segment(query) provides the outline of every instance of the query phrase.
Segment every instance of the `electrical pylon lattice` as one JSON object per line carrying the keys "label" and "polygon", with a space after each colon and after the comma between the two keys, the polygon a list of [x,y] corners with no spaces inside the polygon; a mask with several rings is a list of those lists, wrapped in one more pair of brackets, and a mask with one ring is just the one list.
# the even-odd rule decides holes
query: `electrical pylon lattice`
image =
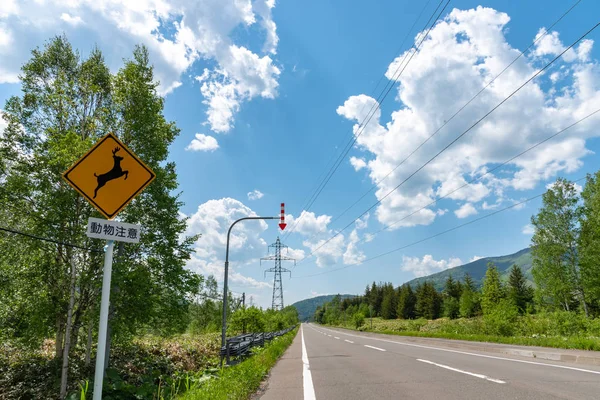
{"label": "electrical pylon lattice", "polygon": [[280,310],[284,308],[282,280],[282,272],[290,273],[291,278],[291,271],[282,267],[282,261],[294,261],[294,265],[296,260],[290,257],[284,256],[281,254],[281,250],[288,247],[281,243],[279,237],[278,237],[275,243],[268,246],[269,249],[274,248],[275,254],[260,259],[262,261],[271,260],[275,260],[275,267],[265,270],[265,278],[267,272],[273,272],[274,276],[272,306],[272,310]]}

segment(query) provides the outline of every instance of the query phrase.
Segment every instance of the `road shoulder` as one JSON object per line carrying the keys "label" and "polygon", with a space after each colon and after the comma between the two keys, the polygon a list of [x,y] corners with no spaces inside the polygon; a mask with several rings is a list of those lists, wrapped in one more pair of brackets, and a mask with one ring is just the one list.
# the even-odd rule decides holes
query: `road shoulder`
{"label": "road shoulder", "polygon": [[286,351],[273,368],[267,378],[252,399],[271,400],[281,399],[292,400],[303,400],[303,386],[302,341],[301,334],[299,329],[291,345]]}

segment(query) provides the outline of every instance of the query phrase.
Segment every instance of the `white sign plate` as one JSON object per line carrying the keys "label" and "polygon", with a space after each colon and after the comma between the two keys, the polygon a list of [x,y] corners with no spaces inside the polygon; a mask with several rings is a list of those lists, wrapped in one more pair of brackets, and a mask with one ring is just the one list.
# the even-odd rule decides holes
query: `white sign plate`
{"label": "white sign plate", "polygon": [[141,230],[141,225],[132,224],[111,220],[107,220],[96,218],[89,218],[88,222],[86,235],[91,238],[119,241],[131,243],[138,243],[140,238]]}

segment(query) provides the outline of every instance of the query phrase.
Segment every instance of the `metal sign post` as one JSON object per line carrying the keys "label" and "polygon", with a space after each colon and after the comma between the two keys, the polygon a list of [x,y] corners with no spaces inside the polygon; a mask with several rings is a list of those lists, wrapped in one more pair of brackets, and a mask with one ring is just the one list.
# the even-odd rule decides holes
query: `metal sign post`
{"label": "metal sign post", "polygon": [[110,292],[112,268],[114,241],[108,239],[105,254],[103,273],[103,277],[101,297],[100,317],[97,350],[93,396],[93,400],[102,400],[102,393],[104,370],[104,366],[106,343],[109,305]]}

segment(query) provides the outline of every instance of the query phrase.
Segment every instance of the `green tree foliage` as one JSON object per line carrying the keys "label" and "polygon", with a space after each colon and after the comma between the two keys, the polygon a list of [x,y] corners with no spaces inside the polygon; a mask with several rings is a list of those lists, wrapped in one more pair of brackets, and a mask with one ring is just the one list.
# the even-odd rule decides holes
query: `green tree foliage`
{"label": "green tree foliage", "polygon": [[459,302],[459,308],[460,316],[464,318],[470,318],[476,316],[480,312],[481,306],[480,308],[479,294],[476,290],[474,283],[472,279],[469,274],[466,274],[464,278],[463,288]]}
{"label": "green tree foliage", "polygon": [[463,289],[460,281],[455,281],[450,274],[445,283],[445,288],[443,294],[443,312],[444,316],[453,319],[458,318],[460,311],[460,299]]}
{"label": "green tree foliage", "polygon": [[417,316],[428,319],[434,319],[439,318],[441,309],[441,295],[437,292],[432,283],[426,282],[417,287],[416,292],[416,310]]}
{"label": "green tree foliage", "polygon": [[526,312],[528,307],[533,300],[533,289],[528,285],[525,277],[522,272],[521,268],[515,264],[511,269],[507,287],[507,295],[509,300],[517,307],[518,311],[522,314]]}
{"label": "green tree foliage", "polygon": [[588,175],[586,185],[581,195],[583,199],[583,205],[580,220],[581,231],[578,244],[580,260],[582,286],[594,315],[600,315],[600,172],[597,172],[593,175]]}
{"label": "green tree foliage", "polygon": [[581,218],[582,211],[578,203],[577,192],[573,183],[564,179],[558,179],[554,185],[543,195],[543,205],[536,216],[532,216],[532,223],[535,228],[535,232],[532,238],[533,273],[538,292],[538,297],[541,306],[545,308],[571,310],[573,302],[578,302],[584,312],[588,313],[579,265],[579,257],[577,247],[579,240],[579,222]]}
{"label": "green tree foliage", "polygon": [[[218,290],[217,280],[211,275],[202,280],[199,289],[199,293],[197,293],[194,300],[189,309],[189,324],[188,329],[190,333],[197,334],[209,332],[215,332],[221,330],[222,312],[222,295]],[[227,302],[230,305],[234,303],[233,299]]]}
{"label": "green tree foliage", "polygon": [[481,298],[481,307],[484,315],[491,313],[495,306],[499,304],[500,300],[505,297],[504,289],[498,271],[493,263],[489,263],[483,283]]}
{"label": "green tree foliage", "polygon": [[415,315],[416,297],[410,285],[404,284],[399,288],[398,292],[398,296],[397,317],[404,319],[414,319]]}
{"label": "green tree foliage", "polygon": [[383,291],[383,298],[381,308],[381,317],[385,319],[396,319],[397,301],[396,293],[392,284],[385,284]]}
{"label": "green tree foliage", "polygon": [[379,286],[374,282],[373,282],[369,291],[365,296],[368,300],[368,304],[372,307],[374,316],[380,316],[384,293],[384,285],[380,282]]}

